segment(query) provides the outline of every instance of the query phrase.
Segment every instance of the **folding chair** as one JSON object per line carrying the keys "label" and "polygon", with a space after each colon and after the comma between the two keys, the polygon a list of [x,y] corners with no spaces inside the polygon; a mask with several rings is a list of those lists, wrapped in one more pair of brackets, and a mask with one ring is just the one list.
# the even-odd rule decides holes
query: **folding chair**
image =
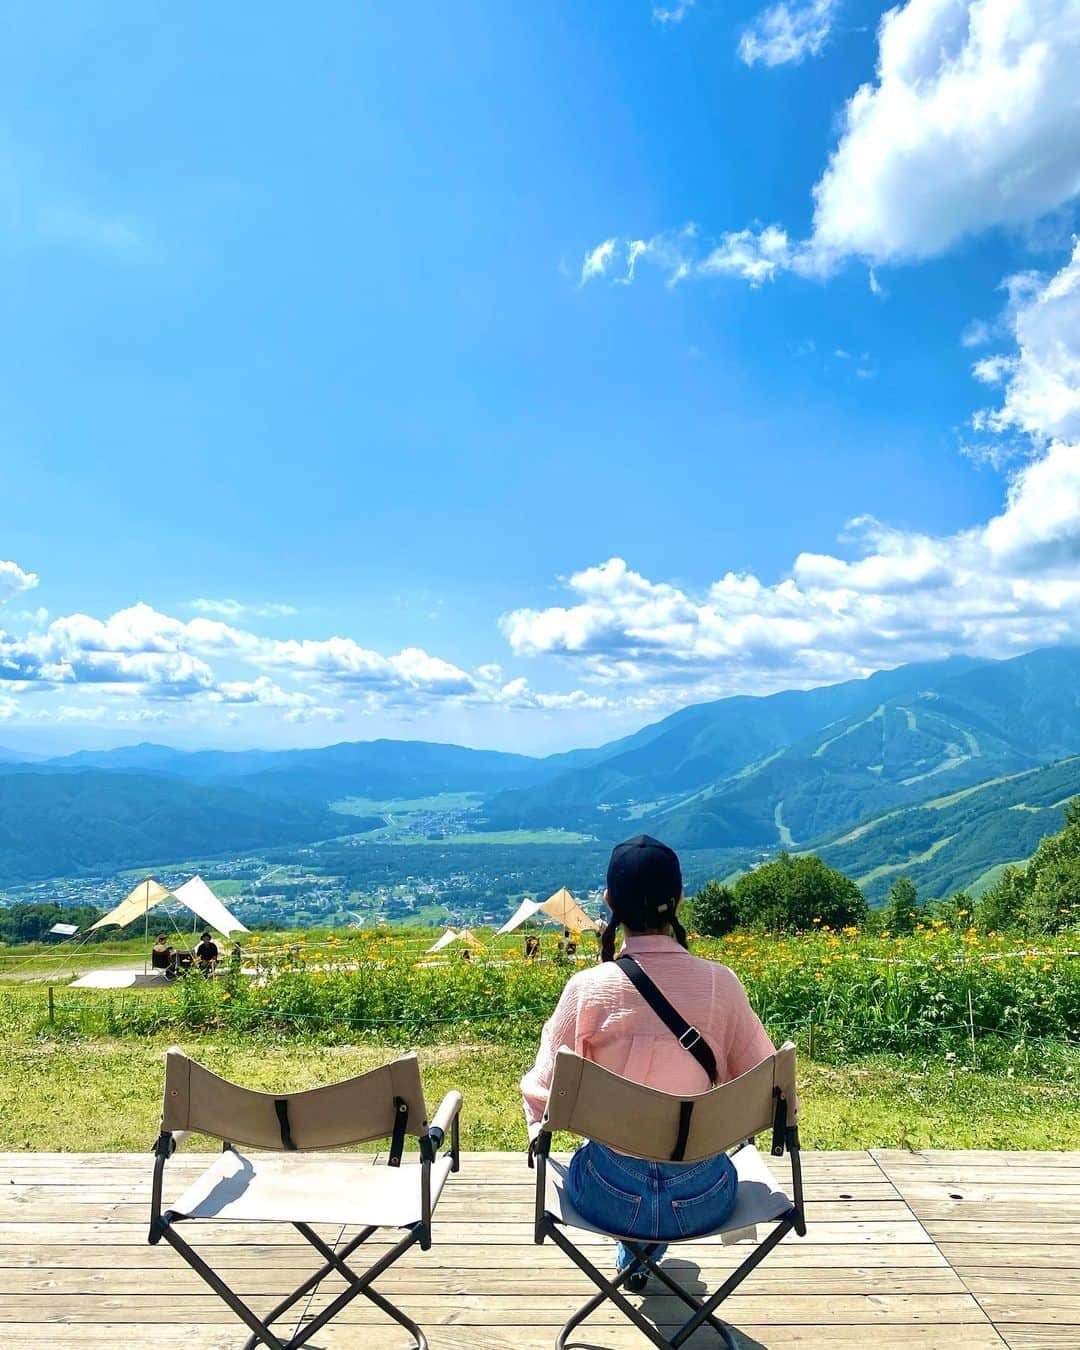
{"label": "folding chair", "polygon": [[[685,1099],[631,1082],[564,1049],[559,1051],[546,1113],[529,1155],[537,1168],[534,1242],[554,1241],[600,1290],[567,1321],[555,1341],[557,1350],[564,1350],[569,1334],[608,1299],[658,1348],[675,1350],[705,1323],[733,1350],[737,1346],[729,1327],[714,1316],[715,1311],[790,1230],[805,1236],[797,1115],[794,1046],[788,1044],[743,1075],[705,1093]],[[653,1161],[700,1161],[731,1148],[739,1182],[734,1212],[720,1228],[704,1236],[674,1240],[687,1242],[736,1241],[759,1224],[772,1223],[771,1231],[711,1296],[701,1301],[680,1286],[653,1258],[659,1244],[593,1226],[574,1209],[567,1192],[567,1167],[550,1157],[552,1131],[568,1131],[637,1158]],[[645,1268],[693,1312],[668,1340],[620,1291],[629,1275]],[[612,1280],[595,1267],[567,1235],[567,1229],[578,1229],[621,1240],[636,1258],[633,1264]],[[772,1131],[772,1155],[790,1152],[794,1200],[787,1198],[753,1143],[754,1134]]]}
{"label": "folding chair", "polygon": [[[165,1239],[248,1326],[252,1333],[243,1350],[262,1344],[275,1350],[293,1350],[306,1342],[360,1294],[412,1333],[417,1350],[427,1350],[428,1343],[418,1324],[372,1287],[372,1283],[415,1244],[425,1251],[431,1247],[431,1216],[450,1171],[459,1170],[459,1092],[449,1092],[429,1125],[416,1055],[404,1056],[380,1068],[333,1085],[279,1096],[246,1089],[223,1080],[173,1047],[167,1054],[162,1126],[155,1150],[149,1243]],[[255,1223],[289,1222],[317,1251],[325,1263],[261,1320],[176,1231],[177,1224],[200,1221]],[[162,1213],[164,1166],[189,1130],[221,1139],[225,1147],[202,1176]],[[344,1277],[347,1287],[290,1339],[275,1333],[270,1327],[333,1271]],[[355,1273],[346,1259],[381,1228],[403,1229],[405,1234],[362,1274]],[[306,1151],[334,1149],[389,1136],[388,1166],[378,1166],[366,1155],[324,1158]],[[337,1253],[315,1230],[312,1225],[360,1226],[360,1232]],[[406,1134],[419,1138],[419,1164],[400,1166]],[[272,1153],[239,1153],[237,1143]],[[449,1152],[437,1156],[448,1132]]]}

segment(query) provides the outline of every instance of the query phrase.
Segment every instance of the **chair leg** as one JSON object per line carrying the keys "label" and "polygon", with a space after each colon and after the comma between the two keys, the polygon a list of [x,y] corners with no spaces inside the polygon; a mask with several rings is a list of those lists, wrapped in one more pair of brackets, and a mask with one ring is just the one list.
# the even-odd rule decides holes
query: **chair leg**
{"label": "chair leg", "polygon": [[556,1350],[566,1350],[567,1338],[571,1332],[606,1300],[611,1300],[658,1350],[673,1350],[672,1344],[621,1293],[619,1286],[634,1267],[617,1276],[614,1282],[605,1277],[556,1226],[549,1218],[545,1220],[544,1231],[596,1285],[600,1293],[592,1298],[569,1319],[556,1338]]}
{"label": "chair leg", "polygon": [[[647,1267],[666,1288],[693,1310],[698,1311],[704,1306],[702,1302],[684,1288],[665,1271],[648,1257],[649,1248],[639,1258],[639,1262]],[[736,1345],[731,1328],[709,1312],[705,1319],[721,1338],[725,1345],[736,1350]],[[634,1254],[638,1256],[638,1250],[634,1244],[626,1244]]]}
{"label": "chair leg", "polygon": [[[293,1306],[325,1279],[335,1268],[334,1262],[327,1260],[323,1266],[304,1281],[296,1290],[280,1303],[266,1316],[265,1321],[267,1325],[277,1321],[283,1313]],[[335,1254],[337,1258],[343,1261],[364,1242],[378,1230],[372,1227],[365,1229],[344,1248],[342,1252]],[[241,1350],[254,1350],[258,1342],[258,1336],[253,1334],[243,1346]],[[305,1225],[294,1225],[307,1240],[311,1240]]]}
{"label": "chair leg", "polygon": [[[374,1292],[369,1287],[374,1280],[398,1260],[401,1255],[420,1240],[420,1226],[410,1229],[404,1237],[361,1275],[355,1273],[307,1225],[294,1225],[348,1282],[349,1287],[344,1291],[297,1333],[287,1344],[284,1350],[294,1350],[304,1344],[355,1298],[363,1294],[370,1297]],[[418,1327],[399,1310],[395,1310],[391,1315],[417,1337],[417,1350],[427,1350],[427,1343]],[[380,1306],[390,1302],[379,1297],[371,1299]]]}
{"label": "chair leg", "polygon": [[[364,1230],[338,1254],[305,1224],[293,1225],[325,1259],[325,1264],[272,1310],[265,1320],[259,1319],[187,1242],[174,1232],[172,1226],[163,1224],[160,1233],[251,1330],[252,1334],[243,1350],[253,1350],[261,1343],[271,1350],[297,1350],[358,1296],[363,1295],[409,1331],[415,1342],[414,1350],[430,1350],[424,1334],[416,1323],[387,1299],[368,1286],[419,1239],[419,1228],[414,1228],[360,1276],[345,1264],[346,1258],[378,1230],[372,1227]],[[344,1277],[348,1287],[291,1338],[282,1340],[269,1325],[295,1304],[334,1270]]]}
{"label": "chair leg", "polygon": [[371,1288],[367,1288],[362,1291],[363,1295],[390,1317],[404,1327],[414,1337],[416,1344],[415,1350],[429,1350],[428,1341],[423,1331],[416,1322],[377,1291]]}
{"label": "chair leg", "polygon": [[201,1277],[245,1323],[254,1334],[249,1344],[255,1344],[260,1341],[271,1350],[287,1350],[286,1343],[282,1342],[232,1291],[194,1249],[174,1232],[171,1225],[163,1225],[161,1234]]}
{"label": "chair leg", "polygon": [[698,1311],[673,1335],[671,1344],[674,1350],[693,1334],[704,1321],[710,1320],[714,1311],[743,1281],[794,1226],[795,1220],[789,1212],[709,1299],[699,1304]]}

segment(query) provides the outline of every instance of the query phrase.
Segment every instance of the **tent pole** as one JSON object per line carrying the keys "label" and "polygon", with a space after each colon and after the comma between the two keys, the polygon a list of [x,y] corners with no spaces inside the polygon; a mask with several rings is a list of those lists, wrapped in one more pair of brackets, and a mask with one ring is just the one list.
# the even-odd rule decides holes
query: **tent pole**
{"label": "tent pole", "polygon": [[149,879],[145,882],[144,913],[144,977],[148,972],[148,955],[147,951],[148,935],[149,891]]}

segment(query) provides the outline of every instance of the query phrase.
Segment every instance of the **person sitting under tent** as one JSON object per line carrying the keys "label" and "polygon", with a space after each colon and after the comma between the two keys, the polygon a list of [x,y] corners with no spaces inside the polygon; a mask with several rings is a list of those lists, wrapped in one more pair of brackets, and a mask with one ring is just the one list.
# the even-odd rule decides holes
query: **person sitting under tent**
{"label": "person sitting under tent", "polygon": [[207,978],[213,977],[219,957],[219,950],[210,932],[202,933],[200,942],[195,953],[200,972]]}
{"label": "person sitting under tent", "polygon": [[165,971],[167,978],[174,978],[177,973],[178,953],[168,943],[168,933],[159,933],[151,952],[151,969]]}
{"label": "person sitting under tent", "polygon": [[190,969],[194,960],[191,952],[173,948],[168,943],[168,935],[162,932],[157,938],[154,946],[151,951],[151,969],[164,971],[166,980],[171,980]]}
{"label": "person sitting under tent", "polygon": [[577,942],[576,935],[572,933],[568,928],[564,932],[564,950],[566,958],[571,961],[575,961],[577,953]]}
{"label": "person sitting under tent", "polygon": [[529,934],[525,936],[524,949],[524,959],[529,962],[537,960],[540,955],[540,938],[534,934]]}

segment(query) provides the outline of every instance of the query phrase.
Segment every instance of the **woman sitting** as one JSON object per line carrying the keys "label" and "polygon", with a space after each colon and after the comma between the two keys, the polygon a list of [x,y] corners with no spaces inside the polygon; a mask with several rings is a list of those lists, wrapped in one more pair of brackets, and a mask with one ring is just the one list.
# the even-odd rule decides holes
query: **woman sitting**
{"label": "woman sitting", "polygon": [[[628,954],[683,1018],[701,1033],[715,1060],[718,1083],[735,1078],[775,1051],[737,976],[723,965],[692,956],[677,912],[683,898],[681,867],[674,851],[644,834],[616,846],[609,861],[605,902],[612,913],[601,942],[601,964],[572,975],[543,1031],[536,1063],[521,1081],[526,1117],[532,1138],[544,1114],[558,1049],[565,1047],[633,1081],[683,1097],[708,1091],[710,1078],[695,1055],[683,1047],[615,961],[617,930],[623,929],[622,955]],[[650,1242],[704,1235],[721,1226],[735,1206],[737,1179],[734,1165],[725,1152],[698,1163],[657,1163],[626,1156],[590,1140],[575,1152],[568,1170],[567,1189],[572,1204],[586,1220],[606,1230]],[[627,1279],[625,1287],[639,1292],[646,1286],[646,1273],[638,1270]],[[620,1273],[635,1261],[630,1252],[620,1243],[616,1259]]]}
{"label": "woman sitting", "polygon": [[151,969],[165,971],[167,977],[175,976],[177,972],[177,953],[168,943],[168,935],[160,932],[151,951]]}

